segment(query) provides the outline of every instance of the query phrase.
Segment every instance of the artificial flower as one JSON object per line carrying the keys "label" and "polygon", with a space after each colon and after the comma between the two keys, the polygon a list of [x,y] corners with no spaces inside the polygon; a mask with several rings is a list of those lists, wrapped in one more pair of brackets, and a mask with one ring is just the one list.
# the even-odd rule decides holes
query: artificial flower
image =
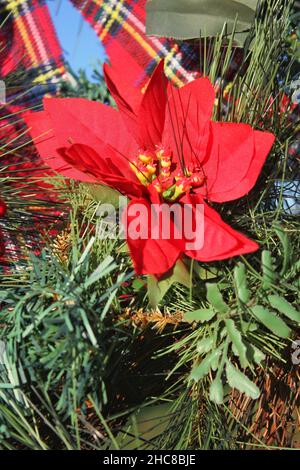
{"label": "artificial flower", "polygon": [[106,184],[129,197],[127,213],[130,220],[130,208],[135,204],[141,204],[151,214],[151,204],[188,204],[195,208],[197,203],[204,205],[204,245],[198,250],[186,249],[186,239],[175,236],[176,226],[169,239],[157,238],[135,239],[129,235],[127,239],[134,265],[137,273],[161,275],[173,267],[177,260],[184,254],[197,260],[205,262],[224,259],[258,250],[258,245],[225,223],[210,204],[231,201],[247,194],[255,184],[274,141],[272,133],[258,131],[245,124],[215,122],[211,120],[215,99],[214,87],[207,78],[199,78],[177,90],[170,84],[163,73],[163,61],[156,68],[144,93],[138,92],[116,77],[112,68],[105,66],[105,76],[107,84],[116,102],[118,110],[100,103],[81,99],[65,98],[48,98],[44,100],[44,111],[27,114],[25,118],[42,159],[53,169],[67,177],[85,182]]}

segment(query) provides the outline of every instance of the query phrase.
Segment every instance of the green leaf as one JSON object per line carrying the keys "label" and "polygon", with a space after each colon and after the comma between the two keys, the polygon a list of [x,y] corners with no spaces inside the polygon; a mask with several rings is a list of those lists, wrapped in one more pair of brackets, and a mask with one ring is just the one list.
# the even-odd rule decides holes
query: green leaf
{"label": "green leaf", "polygon": [[178,260],[173,269],[164,276],[164,277],[159,280],[155,276],[151,275],[148,276],[148,295],[149,303],[152,308],[156,308],[159,304],[170,288],[174,283],[179,283],[189,288],[191,284],[190,274],[186,266],[182,260]]}
{"label": "green leaf", "polygon": [[142,407],[130,415],[128,421],[125,423],[117,437],[117,441],[122,451],[138,450],[143,448],[144,442],[153,440],[162,435],[171,425],[174,415],[172,412],[172,403],[166,403],[159,405],[155,404]]}
{"label": "green leaf", "polygon": [[116,208],[119,208],[119,204],[121,200],[123,203],[126,199],[123,195],[116,190],[108,186],[97,184],[95,184],[87,183],[88,188],[90,193],[95,200],[105,204],[105,203],[110,204]]}
{"label": "green leaf", "polygon": [[224,303],[223,297],[221,293],[217,284],[213,283],[206,283],[207,291],[207,298],[208,300],[213,306],[217,311],[224,314],[228,312],[229,308],[225,302]]}
{"label": "green leaf", "polygon": [[209,321],[216,315],[216,311],[211,308],[207,309],[199,309],[194,311],[188,312],[184,314],[184,320],[188,322],[194,322],[194,321],[202,323]]}
{"label": "green leaf", "polygon": [[82,320],[89,338],[93,346],[97,346],[98,343],[91,326],[86,314],[86,312],[82,309],[80,309],[80,312]]}
{"label": "green leaf", "polygon": [[216,371],[218,370],[219,366],[219,356],[217,355],[215,356],[214,357],[211,362],[211,370],[215,372]]}
{"label": "green leaf", "polygon": [[218,360],[221,354],[221,350],[222,349],[218,348],[211,353],[202,360],[201,363],[193,368],[190,375],[190,379],[195,381],[197,382],[203,378],[204,376],[208,374],[212,366],[215,362],[217,360]]}
{"label": "green leaf", "polygon": [[244,303],[248,302],[250,297],[250,293],[248,288],[247,283],[246,269],[244,264],[242,263],[238,263],[234,270],[234,276],[237,290],[239,299]]}
{"label": "green leaf", "polygon": [[289,239],[287,234],[283,228],[280,224],[277,223],[274,225],[274,229],[277,235],[281,242],[283,249],[283,260],[282,269],[280,275],[284,275],[288,268],[290,263],[291,253],[291,249]]}
{"label": "green leaf", "polygon": [[[227,32],[230,33],[234,30],[239,33],[244,32],[249,29],[253,21],[258,0],[175,0],[152,0],[147,2],[147,19],[146,24],[147,34],[178,39],[193,39],[203,37],[216,36],[222,32],[225,22],[227,25]],[[235,40],[242,44],[246,34],[238,34]]]}
{"label": "green leaf", "polygon": [[244,343],[243,343],[241,335],[232,319],[229,319],[225,321],[226,327],[229,337],[235,348],[238,354],[238,355],[242,368],[246,368],[248,365],[248,361],[246,356],[247,352],[247,349]]}
{"label": "green leaf", "polygon": [[266,355],[260,350],[255,346],[254,345],[250,345],[250,351],[252,352],[252,356],[255,363],[259,365],[261,365],[262,361],[264,361],[266,357]]}
{"label": "green leaf", "polygon": [[86,280],[84,284],[84,288],[86,289],[102,278],[106,276],[114,270],[116,269],[117,265],[112,256],[107,256],[107,257]]}
{"label": "green leaf", "polygon": [[201,355],[205,353],[208,353],[213,347],[214,343],[214,339],[211,335],[211,337],[204,338],[197,343],[197,352]]}
{"label": "green leaf", "polygon": [[271,306],[283,314],[291,320],[299,324],[300,324],[300,312],[295,309],[288,301],[281,297],[277,295],[269,295],[268,298],[269,301]]}
{"label": "green leaf", "polygon": [[198,275],[201,280],[207,281],[211,279],[215,279],[218,275],[218,271],[216,268],[210,267],[209,269],[205,268],[199,263],[195,263],[194,268],[195,273]]}
{"label": "green leaf", "polygon": [[257,399],[260,395],[260,391],[256,385],[248,379],[248,377],[235,367],[227,360],[226,367],[226,374],[228,382],[231,387],[236,389],[253,399]]}
{"label": "green leaf", "polygon": [[137,292],[141,290],[145,287],[146,283],[144,279],[139,278],[135,279],[132,283],[132,287],[136,292],[137,290]]}
{"label": "green leaf", "polygon": [[262,253],[262,260],[263,280],[263,284],[262,286],[264,290],[268,290],[275,281],[276,279],[276,273],[272,257],[270,252],[266,250],[265,249]]}
{"label": "green leaf", "polygon": [[219,405],[223,404],[224,398],[224,390],[222,382],[220,378],[216,377],[214,381],[211,383],[210,388],[209,396],[211,401]]}
{"label": "green leaf", "polygon": [[255,317],[265,326],[276,335],[282,338],[287,338],[291,335],[291,330],[282,319],[267,309],[260,305],[257,305],[253,307],[252,306],[251,310]]}

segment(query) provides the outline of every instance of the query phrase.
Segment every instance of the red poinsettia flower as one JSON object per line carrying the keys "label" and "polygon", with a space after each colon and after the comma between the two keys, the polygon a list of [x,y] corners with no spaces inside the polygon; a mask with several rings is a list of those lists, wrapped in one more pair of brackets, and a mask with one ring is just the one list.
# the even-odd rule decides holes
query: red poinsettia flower
{"label": "red poinsettia flower", "polygon": [[126,212],[130,220],[130,209],[133,204],[140,204],[151,214],[151,204],[174,203],[195,205],[204,204],[204,245],[198,250],[187,250],[184,236],[179,238],[173,234],[169,239],[145,237],[137,239],[129,234],[127,240],[136,271],[140,274],[154,274],[159,275],[168,271],[183,254],[205,262],[224,259],[258,250],[258,245],[227,225],[208,203],[213,202],[221,203],[239,198],[249,192],[255,183],[274,141],[272,133],[257,131],[245,124],[212,122],[211,117],[215,99],[214,89],[208,78],[200,78],[179,89],[175,89],[165,78],[162,61],[157,67],[144,93],[136,92],[126,86],[123,79],[119,84],[111,68],[105,67],[106,82],[118,106],[118,111],[103,104],[82,99],[44,99],[44,111],[27,115],[26,120],[41,157],[51,167],[67,177],[87,182],[106,184],[131,198]]}

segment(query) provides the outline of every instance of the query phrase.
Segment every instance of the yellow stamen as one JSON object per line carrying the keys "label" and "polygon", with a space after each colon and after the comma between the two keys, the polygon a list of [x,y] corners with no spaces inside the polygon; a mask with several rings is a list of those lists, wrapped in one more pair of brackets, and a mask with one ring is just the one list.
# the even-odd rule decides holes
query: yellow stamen
{"label": "yellow stamen", "polygon": [[153,185],[156,190],[159,194],[162,193],[162,187],[160,183],[159,182],[155,182]]}
{"label": "yellow stamen", "polygon": [[[135,161],[131,162],[130,166],[140,182],[145,186],[152,184],[156,191],[167,201],[175,201],[183,195],[194,188],[202,186],[204,184],[205,178],[197,169],[186,168],[182,172],[178,167],[175,175],[173,171],[172,152],[168,148],[166,149],[162,146],[156,147],[155,156],[146,150],[141,150]],[[175,170],[178,165],[174,164]]]}
{"label": "yellow stamen", "polygon": [[170,177],[171,174],[170,169],[171,168],[162,168],[161,170],[161,174],[163,178],[167,178]]}
{"label": "yellow stamen", "polygon": [[172,154],[170,150],[166,150],[165,148],[161,146],[162,147],[157,147],[156,154],[156,155],[159,160],[163,158],[170,160],[171,160],[172,156]]}
{"label": "yellow stamen", "polygon": [[164,159],[162,159],[160,163],[162,168],[170,168],[172,164],[171,160],[169,159],[170,160]]}
{"label": "yellow stamen", "polygon": [[156,173],[156,166],[154,165],[147,165],[147,168],[146,166],[148,174],[152,176],[153,175]]}
{"label": "yellow stamen", "polygon": [[141,183],[142,184],[146,186],[150,183],[148,178],[150,176],[146,168],[146,171],[142,171],[138,168],[136,164],[132,163],[130,163],[130,166],[131,168],[134,172]]}
{"label": "yellow stamen", "polygon": [[141,172],[137,172],[136,175],[142,185],[147,186],[149,183],[148,177],[142,173]]}
{"label": "yellow stamen", "polygon": [[149,155],[145,154],[139,154],[138,158],[142,163],[147,165],[148,164],[153,161],[153,160],[152,156],[148,154]]}

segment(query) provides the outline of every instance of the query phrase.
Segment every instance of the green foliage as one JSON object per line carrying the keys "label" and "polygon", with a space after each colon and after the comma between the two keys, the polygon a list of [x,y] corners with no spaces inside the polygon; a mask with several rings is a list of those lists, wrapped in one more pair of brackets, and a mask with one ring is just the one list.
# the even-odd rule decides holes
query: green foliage
{"label": "green foliage", "polygon": [[[188,382],[193,389],[198,386],[207,390],[207,381],[210,388],[210,398],[220,405],[222,397],[226,402],[229,392],[228,385],[253,398],[259,397],[259,391],[254,383],[257,366],[264,366],[264,360],[268,355],[283,361],[283,351],[289,343],[286,339],[295,336],[299,328],[299,265],[297,261],[299,250],[299,222],[285,220],[281,212],[282,202],[280,198],[276,213],[263,210],[262,201],[267,201],[274,179],[283,180],[294,172],[287,159],[287,144],[294,136],[295,128],[287,124],[288,111],[282,111],[279,106],[285,90],[276,81],[279,64],[278,58],[284,49],[289,31],[288,17],[290,5],[277,2],[267,4],[269,13],[255,23],[255,28],[249,35],[248,44],[252,44],[251,50],[246,48],[244,60],[231,84],[230,99],[236,105],[231,107],[223,97],[226,79],[220,89],[219,108],[214,116],[218,119],[247,122],[257,127],[273,130],[278,139],[256,190],[242,200],[223,206],[223,217],[231,222],[236,220],[237,228],[243,226],[246,232],[255,234],[264,248],[260,260],[258,254],[244,258],[242,262],[217,263],[213,266],[202,264],[201,273],[197,264],[193,268],[193,300],[192,304],[187,291],[175,291],[166,296],[165,304],[180,306],[185,311],[184,320],[196,323],[195,330],[166,351],[177,351],[180,356],[177,366],[172,370],[171,375],[184,365],[193,366]],[[232,40],[227,48],[226,56],[222,58],[224,33],[212,43],[204,42],[209,51],[206,62],[200,66],[213,82],[218,76],[225,77],[232,55]],[[209,274],[214,271],[213,282],[206,283],[206,293],[201,282],[206,268]],[[285,84],[289,83],[290,66],[286,67]],[[283,13],[277,16],[275,12],[277,7]]]}
{"label": "green foliage", "polygon": [[[107,401],[106,394],[107,364],[116,361],[118,356],[117,349],[122,348],[127,335],[113,326],[112,319],[114,309],[118,303],[116,296],[122,282],[126,281],[131,274],[121,270],[110,254],[103,257],[102,262],[97,253],[97,241],[93,238],[78,241],[78,247],[73,241],[69,266],[64,266],[44,251],[41,257],[30,256],[28,268],[24,273],[24,285],[14,289],[0,291],[0,296],[3,307],[2,318],[5,326],[1,331],[1,336],[10,354],[9,361],[22,375],[24,380],[32,384],[45,383],[45,390],[56,388],[59,395],[57,409],[64,413],[70,413],[72,409],[83,406],[89,392],[100,406],[104,406]],[[6,383],[1,383],[1,388],[6,388]]]}
{"label": "green foliage", "polygon": [[248,377],[235,367],[228,361],[226,363],[226,375],[229,385],[233,388],[238,389],[241,393],[245,393],[248,396],[253,399],[257,399],[260,394],[258,387],[249,380]]}
{"label": "green foliage", "polygon": [[70,66],[68,66],[68,70],[69,80],[61,83],[60,94],[65,97],[84,97],[87,99],[94,101],[99,101],[111,105],[113,104],[113,100],[106,86],[103,75],[96,68],[93,72],[92,81],[87,77],[86,72],[82,69],[77,73],[72,70]]}
{"label": "green foliage", "polygon": [[180,39],[194,39],[200,36],[216,36],[221,33],[225,24],[227,24],[229,33],[235,30],[237,41],[241,44],[246,35],[245,31],[250,28],[252,22],[253,22],[258,0],[242,0],[238,1],[226,0],[221,1],[215,0],[152,0],[147,3],[147,34]]}
{"label": "green foliage", "polygon": [[244,264],[242,263],[238,263],[234,269],[234,279],[237,292],[239,298],[241,302],[246,303],[249,301],[249,291],[247,281],[246,272],[246,268]]}
{"label": "green foliage", "polygon": [[[257,386],[246,377],[257,370],[257,365],[262,366],[266,355],[281,358],[280,352],[287,343],[281,341],[293,337],[300,325],[300,313],[297,307],[299,305],[298,278],[294,271],[294,261],[297,256],[297,246],[294,248],[282,226],[277,225],[270,236],[280,230],[283,249],[282,254],[272,261],[272,281],[266,285],[266,271],[265,266],[266,252],[262,252],[261,268],[254,269],[250,264],[239,262],[232,269],[224,268],[219,272],[220,276],[219,282],[206,282],[206,306],[184,314],[184,321],[197,323],[197,328],[188,337],[168,348],[168,352],[173,350],[178,351],[183,363],[193,366],[189,378],[190,387],[209,376],[211,377],[210,396],[217,404],[221,404],[221,397],[225,398],[229,391],[225,392],[226,383],[253,398],[259,398]],[[285,276],[281,275],[283,265],[285,265]],[[198,301],[203,303],[202,294]]]}
{"label": "green foliage", "polygon": [[175,265],[171,272],[166,274],[162,278],[158,279],[154,276],[148,276],[148,295],[149,303],[152,308],[156,308],[165,295],[174,283],[179,283],[187,287],[189,287],[191,283],[189,272],[186,266],[182,260],[178,260]]}
{"label": "green foliage", "polygon": [[101,202],[102,204],[106,204],[107,203],[112,205],[116,208],[119,208],[120,199],[122,196],[119,192],[115,190],[110,187],[102,185],[91,184],[87,184],[90,193],[95,200]]}
{"label": "green foliage", "polygon": [[184,317],[185,321],[190,322],[194,322],[194,321],[203,323],[204,322],[212,320],[216,315],[216,311],[212,308],[203,309],[198,309],[194,311],[184,313]]}
{"label": "green foliage", "polygon": [[[86,414],[79,410],[66,417],[57,412],[56,396],[52,396],[44,389],[32,387],[26,392],[21,387],[17,399],[6,390],[0,392],[0,415],[1,419],[0,436],[0,450],[111,450],[115,450],[120,448],[115,436],[119,434],[124,434],[115,421],[109,422],[104,418],[100,409],[90,396],[89,402],[94,414],[92,423],[88,421]],[[11,375],[6,378],[13,381]]]}

